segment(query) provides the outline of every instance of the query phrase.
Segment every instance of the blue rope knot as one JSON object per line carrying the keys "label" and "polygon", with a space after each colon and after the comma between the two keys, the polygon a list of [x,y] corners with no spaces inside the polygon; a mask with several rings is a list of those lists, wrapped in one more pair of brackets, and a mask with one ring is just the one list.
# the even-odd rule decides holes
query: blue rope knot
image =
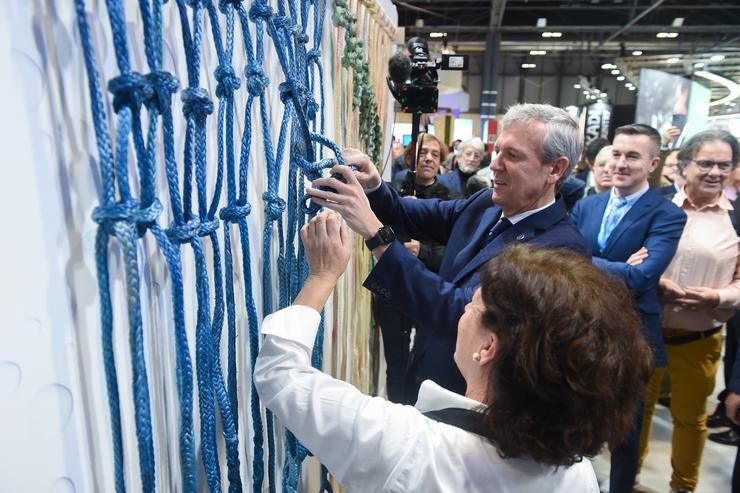
{"label": "blue rope knot", "polygon": [[189,87],[182,92],[183,112],[184,116],[188,119],[192,117],[197,120],[199,119],[204,120],[215,109],[206,90],[200,87]]}
{"label": "blue rope knot", "polygon": [[225,207],[220,210],[219,215],[220,219],[228,223],[237,223],[242,219],[247,217],[251,212],[251,205],[247,204],[243,204],[241,205],[237,203],[235,206],[229,206]]}
{"label": "blue rope knot", "polygon": [[268,221],[274,221],[280,218],[282,214],[286,207],[285,201],[275,194],[269,191],[264,193],[262,197],[265,201],[265,210],[266,216]]}
{"label": "blue rope knot", "polygon": [[280,101],[284,104],[294,96],[297,98],[298,102],[297,106],[302,109],[305,96],[304,95],[304,89],[297,80],[289,80],[279,84]]}
{"label": "blue rope knot", "polygon": [[314,61],[318,62],[321,56],[321,53],[319,49],[313,48],[306,53],[307,61],[309,62]]}
{"label": "blue rope knot", "polygon": [[249,63],[245,69],[245,74],[247,81],[247,86],[248,92],[251,96],[258,97],[262,95],[269,82],[269,78],[265,74],[260,64],[254,63]]}
{"label": "blue rope knot", "polygon": [[308,43],[309,39],[309,36],[305,33],[301,32],[296,35],[296,40],[297,42],[305,44]]}
{"label": "blue rope knot", "polygon": [[270,6],[266,1],[256,1],[252,3],[249,12],[249,17],[253,22],[257,22],[259,18],[263,18],[266,22],[273,14],[273,10]]}
{"label": "blue rope knot", "polygon": [[145,78],[140,73],[134,72],[122,74],[110,80],[108,84],[108,90],[114,95],[113,104],[114,110],[117,114],[122,107],[128,107],[133,111],[138,111],[143,103],[151,97],[153,89]]}
{"label": "blue rope knot", "polygon": [[312,96],[309,95],[308,99],[307,108],[307,118],[310,120],[315,120],[317,113],[320,109],[319,105]]}
{"label": "blue rope knot", "polygon": [[243,0],[219,0],[219,9],[222,13],[226,14],[228,10],[228,5],[232,5],[235,10],[238,9],[239,5],[241,4]]}
{"label": "blue rope knot", "polygon": [[189,6],[193,8],[204,8],[207,6],[208,0],[185,0],[185,3]]}
{"label": "blue rope knot", "polygon": [[172,74],[166,71],[161,70],[149,73],[144,76],[148,84],[151,86],[152,90],[149,98],[146,102],[147,106],[155,108],[162,113],[171,106],[171,95],[177,92],[179,85],[178,79]]}
{"label": "blue rope knot", "polygon": [[109,234],[113,234],[113,227],[115,223],[124,221],[133,223],[139,226],[139,234],[141,235],[146,230],[146,226],[155,221],[158,216],[162,213],[163,207],[160,201],[156,197],[150,206],[141,209],[139,202],[135,200],[124,201],[106,205],[102,205],[95,208],[92,213],[92,219],[98,224],[104,227]]}
{"label": "blue rope knot", "polygon": [[289,17],[285,16],[275,16],[273,19],[273,23],[275,28],[278,29],[286,29],[287,27],[292,26],[292,21]]}
{"label": "blue rope knot", "polygon": [[216,92],[217,97],[221,98],[226,97],[230,97],[233,93],[236,90],[241,86],[241,80],[236,75],[232,66],[224,63],[218,65],[214,73],[214,75],[217,81]]}
{"label": "blue rope knot", "polygon": [[165,231],[170,240],[181,244],[188,242],[197,236],[202,237],[209,235],[218,229],[218,220],[205,221],[201,222],[199,219],[195,218],[188,221],[184,224],[172,226]]}

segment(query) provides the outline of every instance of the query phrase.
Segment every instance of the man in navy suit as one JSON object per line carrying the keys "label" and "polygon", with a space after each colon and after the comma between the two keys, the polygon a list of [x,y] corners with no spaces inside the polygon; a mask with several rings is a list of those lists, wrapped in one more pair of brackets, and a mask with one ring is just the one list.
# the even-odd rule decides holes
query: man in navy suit
{"label": "man in navy suit", "polygon": [[[649,187],[648,176],[659,164],[660,134],[653,128],[639,123],[620,127],[616,130],[608,165],[613,186],[611,190],[584,198],[573,209],[571,216],[591,248],[595,265],[623,279],[634,295],[637,307],[642,316],[647,339],[653,350],[655,366],[668,366],[660,325],[661,305],[658,296],[658,281],[674,255],[686,221],[686,213]],[[632,492],[637,470],[642,410],[640,406],[632,433],[626,442],[612,452],[610,483],[610,493]]]}
{"label": "man in navy suit", "polygon": [[[582,145],[577,122],[563,110],[547,105],[526,105],[513,106],[504,117],[491,164],[493,190],[484,189],[467,199],[451,201],[401,199],[396,192],[382,182],[377,170],[366,156],[358,151],[345,151],[345,161],[358,169],[353,172],[349,167],[335,166],[332,171],[343,175],[347,184],[331,177],[317,180],[313,184],[333,187],[336,193],[314,188],[307,190],[316,203],[340,213],[352,229],[363,237],[377,259],[376,265],[364,283],[365,287],[394,304],[416,322],[416,335],[412,358],[407,373],[406,404],[415,402],[421,382],[429,378],[446,388],[459,393],[465,393],[465,384],[453,360],[458,321],[480,281],[480,267],[511,243],[528,242],[542,246],[571,248],[582,254],[588,253],[583,238],[567,216],[562,198],[556,196],[556,186],[566,179],[571,165],[579,157]],[[439,273],[433,273],[394,239],[394,231],[408,233],[412,238],[426,239],[447,245]]]}

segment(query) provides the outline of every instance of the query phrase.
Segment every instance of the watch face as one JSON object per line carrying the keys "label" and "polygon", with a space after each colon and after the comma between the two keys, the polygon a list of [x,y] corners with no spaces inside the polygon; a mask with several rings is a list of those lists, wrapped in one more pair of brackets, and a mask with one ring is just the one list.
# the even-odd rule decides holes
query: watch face
{"label": "watch face", "polygon": [[388,244],[394,241],[396,237],[394,232],[390,226],[385,226],[379,230],[378,233],[379,238],[382,240],[383,244]]}

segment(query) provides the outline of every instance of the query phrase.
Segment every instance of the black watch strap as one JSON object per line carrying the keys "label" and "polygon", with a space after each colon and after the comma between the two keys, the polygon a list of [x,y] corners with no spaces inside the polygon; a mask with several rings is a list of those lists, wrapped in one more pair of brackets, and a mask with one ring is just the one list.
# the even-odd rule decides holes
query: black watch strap
{"label": "black watch strap", "polygon": [[368,249],[372,250],[378,247],[383,245],[387,245],[393,242],[396,238],[395,232],[393,230],[390,226],[385,225],[379,229],[375,236],[364,241]]}

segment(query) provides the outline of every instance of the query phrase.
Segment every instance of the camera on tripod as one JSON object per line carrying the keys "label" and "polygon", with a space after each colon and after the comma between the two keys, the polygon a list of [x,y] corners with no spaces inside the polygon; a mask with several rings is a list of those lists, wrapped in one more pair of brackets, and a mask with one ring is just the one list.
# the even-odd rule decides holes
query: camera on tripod
{"label": "camera on tripod", "polygon": [[399,103],[403,112],[415,114],[432,113],[436,112],[438,108],[439,94],[438,86],[439,80],[437,70],[466,70],[468,66],[468,59],[466,55],[455,55],[443,54],[441,60],[430,60],[426,39],[419,37],[415,37],[408,40],[407,45],[408,55],[401,52],[395,53],[389,60],[389,74],[387,78],[387,82],[393,96]]}

